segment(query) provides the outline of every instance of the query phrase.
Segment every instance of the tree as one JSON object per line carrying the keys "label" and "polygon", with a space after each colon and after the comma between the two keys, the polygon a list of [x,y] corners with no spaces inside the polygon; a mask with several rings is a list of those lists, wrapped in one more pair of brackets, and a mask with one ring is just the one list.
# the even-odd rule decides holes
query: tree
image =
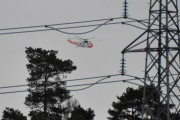
{"label": "tree", "polygon": [[[121,97],[117,96],[118,102],[113,102],[112,105],[113,109],[109,109],[108,112],[109,113],[111,117],[108,117],[109,120],[141,120],[142,118],[141,114],[142,112],[142,105],[143,91],[144,87],[139,87],[138,89],[128,88],[127,88],[125,93],[123,93]],[[145,93],[148,98],[146,101],[145,108],[143,109],[148,109],[154,115],[152,116],[157,116],[158,98],[158,93],[154,85],[148,85],[150,86],[146,86],[146,93]],[[145,113],[146,115],[146,120],[154,120],[154,118],[150,118],[152,117],[147,113]],[[166,116],[164,113],[161,113],[161,119],[165,120]],[[161,107],[161,109],[166,109],[166,104],[162,104]],[[170,108],[172,108],[175,106],[172,104],[171,103]],[[179,115],[176,115],[176,118],[179,118]],[[173,114],[172,112],[171,116]],[[151,96],[150,98],[148,97]]]}
{"label": "tree", "polygon": [[4,111],[3,112],[2,118],[3,116],[2,120],[27,120],[27,117],[22,114],[18,109],[16,110],[15,110],[12,108],[6,107]]}
{"label": "tree", "polygon": [[89,108],[86,110],[85,110],[79,105],[76,107],[75,107],[71,114],[71,117],[67,120],[94,120],[94,115],[95,117],[94,111],[90,108]]}
{"label": "tree", "polygon": [[109,117],[109,120],[125,120],[123,119],[132,120],[140,120],[140,113],[136,110],[140,109],[141,105],[142,101],[141,103],[142,96],[141,94],[137,89],[135,90],[132,88],[127,88],[126,91],[126,93],[123,93],[123,95],[121,97],[117,96],[118,102],[113,102],[112,105],[114,109],[112,110],[109,109],[108,113],[113,117]]}
{"label": "tree", "polygon": [[63,118],[64,120],[68,120],[68,119],[70,116],[73,110],[80,105],[78,101],[76,99],[73,98],[69,99],[68,99],[65,104],[65,107],[67,107],[66,114],[65,113]]}
{"label": "tree", "polygon": [[27,47],[25,53],[27,54],[27,58],[29,62],[27,65],[26,65],[30,76],[27,80],[29,88],[28,89],[29,93],[25,100],[25,104],[32,109],[29,115],[29,117],[30,115],[32,120],[61,120],[63,115],[63,113],[65,113],[67,108],[63,107],[62,104],[66,100],[71,98],[70,92],[65,87],[66,83],[60,79],[60,75],[66,73],[70,73],[75,70],[76,70],[76,66],[74,66],[72,61],[70,60],[64,60],[64,61],[56,57],[58,51],[50,50],[46,50],[39,48],[35,48]]}

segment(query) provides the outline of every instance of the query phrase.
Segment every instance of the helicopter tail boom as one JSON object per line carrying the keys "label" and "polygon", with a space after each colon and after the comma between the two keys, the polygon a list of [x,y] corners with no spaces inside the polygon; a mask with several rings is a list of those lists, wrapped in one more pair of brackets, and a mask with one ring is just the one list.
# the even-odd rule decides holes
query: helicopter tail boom
{"label": "helicopter tail boom", "polygon": [[74,42],[69,39],[68,42],[75,45],[77,44],[77,41]]}

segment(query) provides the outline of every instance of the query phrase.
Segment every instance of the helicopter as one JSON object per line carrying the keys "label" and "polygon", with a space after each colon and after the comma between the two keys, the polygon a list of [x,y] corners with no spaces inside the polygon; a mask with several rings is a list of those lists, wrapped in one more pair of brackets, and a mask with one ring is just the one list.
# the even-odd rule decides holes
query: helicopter
{"label": "helicopter", "polygon": [[[95,37],[87,39],[81,38],[77,36],[75,37],[77,38],[72,38],[70,39],[70,37],[67,41],[72,44],[77,46],[78,47],[88,48],[92,48],[93,46],[92,42],[90,41],[89,40],[89,39],[93,39]],[[79,41],[72,41],[71,39],[72,39],[81,40]]]}

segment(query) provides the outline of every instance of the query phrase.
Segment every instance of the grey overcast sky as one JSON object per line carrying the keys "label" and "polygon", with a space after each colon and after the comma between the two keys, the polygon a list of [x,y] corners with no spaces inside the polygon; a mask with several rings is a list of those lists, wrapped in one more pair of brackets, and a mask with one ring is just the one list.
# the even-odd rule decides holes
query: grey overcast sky
{"label": "grey overcast sky", "polygon": [[[25,53],[25,48],[30,46],[35,48],[38,47],[49,50],[49,49],[58,50],[58,57],[64,60],[67,59],[71,59],[77,67],[77,70],[68,75],[67,74],[67,79],[72,79],[117,74],[120,69],[121,51],[134,39],[143,32],[143,30],[120,24],[115,24],[117,25],[103,26],[95,31],[88,34],[80,35],[78,37],[87,38],[95,37],[92,41],[94,45],[93,49],[81,48],[77,48],[66,41],[68,37],[73,37],[75,36],[65,34],[55,31],[51,31],[30,33],[6,35],[0,35],[0,53],[1,57],[0,62],[0,86],[5,86],[26,84],[26,78],[29,76],[26,68],[27,61]],[[123,9],[122,7],[124,0],[0,0],[0,29],[7,28],[28,26],[52,24],[79,21],[99,19],[118,17],[122,17]],[[131,84],[123,83],[114,83],[112,84],[96,85],[88,89],[82,91],[72,92],[73,97],[76,98],[85,109],[91,108],[96,112],[95,120],[104,120],[109,116],[107,112],[113,101],[116,101],[116,96],[122,94],[127,87],[136,87]],[[7,107],[13,107],[14,109],[18,109],[26,115],[28,114],[29,109],[23,104],[28,93],[24,92],[25,93],[20,93],[0,95],[0,116],[2,116],[2,111]],[[128,0],[128,11],[130,18],[143,19],[148,18],[149,0]],[[142,77],[144,69],[144,54],[138,54],[134,53],[126,56],[128,74],[134,75]],[[92,82],[99,80],[100,79],[94,79],[78,82],[68,82],[67,85]],[[20,88],[4,89],[0,89],[0,92],[19,90],[27,90],[25,86]],[[66,30],[66,32],[84,32],[93,28],[82,28],[84,29]],[[117,76],[105,81],[128,79],[128,77]],[[78,88],[69,88],[73,90]]]}

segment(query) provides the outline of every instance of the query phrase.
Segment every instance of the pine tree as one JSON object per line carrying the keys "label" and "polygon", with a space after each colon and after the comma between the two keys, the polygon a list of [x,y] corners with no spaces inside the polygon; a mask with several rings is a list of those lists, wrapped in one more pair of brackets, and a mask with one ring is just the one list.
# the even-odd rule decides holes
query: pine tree
{"label": "pine tree", "polygon": [[18,109],[16,110],[15,110],[12,108],[6,107],[4,111],[3,110],[2,120],[27,120],[27,117],[22,114]]}
{"label": "pine tree", "polygon": [[28,89],[29,93],[25,100],[25,104],[32,109],[31,110],[30,114],[28,115],[31,116],[31,120],[61,120],[63,115],[66,111],[67,108],[63,107],[62,104],[66,100],[71,98],[70,92],[66,89],[65,84],[66,86],[66,82],[62,81],[59,76],[62,74],[66,73],[70,73],[75,70],[76,70],[76,66],[74,66],[72,61],[70,60],[64,60],[64,61],[56,57],[58,51],[50,50],[45,50],[40,48],[36,48],[28,47],[25,52],[27,54],[27,58],[29,62],[26,66],[28,70],[30,77],[27,78],[28,85],[29,87]]}
{"label": "pine tree", "polygon": [[67,120],[94,120],[95,115],[93,110],[90,108],[86,109],[88,110],[83,109],[79,104],[78,106],[74,108],[74,109],[71,113],[71,117]]}
{"label": "pine tree", "polygon": [[[113,102],[112,105],[113,109],[109,109],[108,112],[111,117],[108,117],[109,120],[141,120],[142,118],[142,111],[143,95],[143,91],[144,87],[142,86],[136,89],[130,88],[128,88],[125,90],[127,91],[123,93],[122,96],[117,96],[118,102]],[[145,100],[146,102],[144,109],[148,109],[154,116],[157,116],[158,99],[158,95],[159,95],[154,85],[148,85],[150,86],[146,86],[146,98],[149,98]],[[147,120],[155,120],[148,114],[150,113],[145,113],[146,118],[144,119]],[[160,115],[162,120],[166,120],[166,115],[163,113]],[[166,109],[166,104],[162,104],[161,107],[161,109]],[[170,108],[171,110],[174,106],[172,103],[170,106]],[[180,114],[179,116],[178,114],[174,117],[179,118]],[[171,115],[173,114],[175,113],[171,113]]]}

